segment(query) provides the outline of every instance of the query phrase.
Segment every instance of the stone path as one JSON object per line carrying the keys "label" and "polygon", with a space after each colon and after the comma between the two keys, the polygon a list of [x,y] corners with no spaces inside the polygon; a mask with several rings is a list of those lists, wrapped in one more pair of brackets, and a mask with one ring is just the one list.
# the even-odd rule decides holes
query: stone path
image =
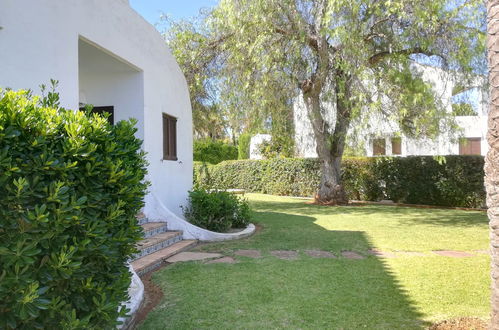
{"label": "stone path", "polygon": [[221,254],[217,253],[213,253],[191,252],[181,252],[167,259],[166,258],[166,262],[172,263],[179,262],[194,261],[210,259],[225,257]]}
{"label": "stone path", "polygon": [[473,257],[474,255],[470,253],[459,251],[447,251],[443,250],[445,251],[433,251],[433,253],[434,253],[441,256],[458,258],[469,257]]}
{"label": "stone path", "polygon": [[[467,251],[457,251],[447,250],[423,252],[409,251],[392,251],[394,252],[383,251],[376,249],[371,249],[363,253],[354,251],[342,250],[339,256],[348,259],[359,260],[364,259],[368,256],[373,256],[381,258],[413,257],[427,257],[432,255],[436,255],[444,257],[459,258],[473,257],[479,255],[488,254],[488,251],[482,250],[476,250],[471,252]],[[287,260],[296,260],[299,256],[299,251],[291,250],[274,250],[269,253],[276,258]],[[318,250],[305,250],[303,253],[313,258],[330,258],[328,259],[338,258],[338,256],[328,251]],[[233,253],[237,256],[242,256],[254,258],[258,258],[262,256],[260,250],[237,250]]]}
{"label": "stone path", "polygon": [[296,251],[280,250],[270,251],[271,255],[272,255],[280,259],[287,260],[293,260],[298,258],[298,252]]}
{"label": "stone path", "polygon": [[227,256],[225,257],[220,258],[216,259],[213,259],[206,262],[208,264],[224,263],[231,264],[237,263],[237,262],[234,258]]}
{"label": "stone path", "polygon": [[[329,251],[317,250],[308,250],[302,251],[308,256],[314,258],[334,259],[340,257],[348,259],[357,260],[365,259],[368,256],[373,256],[381,258],[394,258],[407,256],[414,257],[426,257],[434,255],[453,258],[463,258],[472,257],[489,253],[485,250],[467,251],[461,251],[443,250],[423,252],[407,251],[397,251],[393,252],[381,251],[377,249],[372,249],[362,253],[348,250],[342,251],[339,256]],[[235,258],[217,253],[189,252],[181,252],[165,260],[170,263],[190,261],[203,261],[207,264],[221,264],[219,263],[233,264],[238,262]],[[295,260],[299,258],[299,251],[291,250],[272,250],[270,255],[283,260]],[[235,250],[233,255],[257,259],[262,257],[261,251],[253,249],[254,250]]]}
{"label": "stone path", "polygon": [[351,251],[342,251],[341,254],[344,257],[348,259],[364,259],[365,257],[355,252]]}
{"label": "stone path", "polygon": [[335,255],[328,251],[314,250],[306,250],[305,253],[311,257],[316,258],[337,258]]}
{"label": "stone path", "polygon": [[261,256],[261,252],[258,250],[238,250],[233,254],[240,256],[248,257],[253,258],[260,258]]}
{"label": "stone path", "polygon": [[368,250],[368,253],[375,256],[386,258],[395,258],[398,256],[391,252],[378,251],[380,250],[374,249],[370,249],[372,250]]}

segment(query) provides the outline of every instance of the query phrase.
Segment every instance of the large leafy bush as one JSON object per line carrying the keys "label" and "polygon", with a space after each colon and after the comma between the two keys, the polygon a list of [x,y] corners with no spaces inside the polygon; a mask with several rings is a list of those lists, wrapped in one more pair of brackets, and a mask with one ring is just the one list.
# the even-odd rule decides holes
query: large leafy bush
{"label": "large leafy bush", "polygon": [[205,162],[212,164],[217,164],[225,160],[234,160],[238,158],[238,151],[237,147],[224,142],[210,139],[202,139],[198,140],[194,140],[193,153],[194,161]]}
{"label": "large leafy bush", "polygon": [[58,108],[58,94],[52,93],[42,99],[31,96],[29,92],[0,90],[0,328],[39,329],[111,329],[115,327],[117,318],[126,312],[120,303],[127,300],[127,290],[131,278],[126,262],[135,251],[135,245],[142,235],[135,216],[142,206],[146,185],[144,181],[146,163],[140,149],[141,141],[135,137],[134,121],[122,121],[111,127],[102,117]]}
{"label": "large leafy bush", "polygon": [[[485,199],[485,193],[483,185],[483,166],[484,160],[482,156],[446,156],[443,162],[429,156],[420,157],[344,158],[342,174],[346,190],[350,199],[372,201],[388,199],[403,203],[467,207],[483,207]],[[312,196],[316,193],[320,178],[320,164],[318,159],[289,159],[227,161],[214,166],[196,166],[194,176],[196,183],[204,187],[224,189],[231,188],[241,188],[247,191],[280,195],[301,196]]]}
{"label": "large leafy bush", "polygon": [[222,191],[209,191],[202,189],[195,189],[189,192],[188,205],[184,210],[184,215],[189,222],[202,228],[217,232],[225,232],[232,228],[245,228],[249,223],[251,215],[249,206],[246,200],[240,198],[230,192]]}

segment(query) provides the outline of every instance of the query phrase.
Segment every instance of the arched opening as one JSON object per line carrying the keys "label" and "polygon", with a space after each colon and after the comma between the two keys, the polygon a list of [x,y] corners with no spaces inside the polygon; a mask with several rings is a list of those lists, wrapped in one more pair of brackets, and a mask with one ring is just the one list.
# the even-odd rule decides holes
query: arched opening
{"label": "arched opening", "polygon": [[90,104],[95,107],[95,112],[110,112],[113,123],[122,120],[126,120],[130,118],[134,118],[138,120],[137,127],[138,128],[137,137],[144,139],[144,91],[143,74],[142,70],[88,41],[80,38],[78,42],[79,78],[79,99],[80,107]]}

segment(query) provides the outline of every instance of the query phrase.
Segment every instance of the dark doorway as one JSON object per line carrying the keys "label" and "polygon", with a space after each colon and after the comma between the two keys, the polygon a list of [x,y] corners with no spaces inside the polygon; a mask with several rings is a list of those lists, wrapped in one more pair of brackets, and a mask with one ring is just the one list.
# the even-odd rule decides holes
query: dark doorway
{"label": "dark doorway", "polygon": [[[114,125],[114,106],[94,106],[91,111],[91,113],[96,113],[100,114],[109,113],[108,122],[112,125]],[[79,109],[83,111],[85,110],[84,106],[83,108],[81,108]]]}

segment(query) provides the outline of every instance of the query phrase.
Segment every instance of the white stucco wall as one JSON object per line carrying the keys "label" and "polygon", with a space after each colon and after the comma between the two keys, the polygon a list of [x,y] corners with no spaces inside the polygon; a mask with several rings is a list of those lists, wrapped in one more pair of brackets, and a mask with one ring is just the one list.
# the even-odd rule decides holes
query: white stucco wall
{"label": "white stucco wall", "polygon": [[[185,204],[188,191],[192,185],[192,116],[187,86],[184,76],[159,33],[129,6],[127,0],[0,0],[0,80],[0,86],[16,89],[31,89],[38,93],[40,84],[48,83],[50,79],[58,79],[62,106],[77,109],[80,102],[115,106],[115,120],[136,117],[139,121],[138,136],[144,139],[144,149],[148,152],[150,193],[156,196],[175,214],[181,215],[180,205]],[[162,161],[162,111],[177,118],[178,161]],[[151,199],[148,195],[146,203]]]}
{"label": "white stucco wall", "polygon": [[263,159],[263,157],[260,152],[260,145],[264,142],[270,142],[271,138],[271,135],[267,134],[257,134],[253,136],[252,135],[250,142],[250,159],[257,159],[255,160]]}

